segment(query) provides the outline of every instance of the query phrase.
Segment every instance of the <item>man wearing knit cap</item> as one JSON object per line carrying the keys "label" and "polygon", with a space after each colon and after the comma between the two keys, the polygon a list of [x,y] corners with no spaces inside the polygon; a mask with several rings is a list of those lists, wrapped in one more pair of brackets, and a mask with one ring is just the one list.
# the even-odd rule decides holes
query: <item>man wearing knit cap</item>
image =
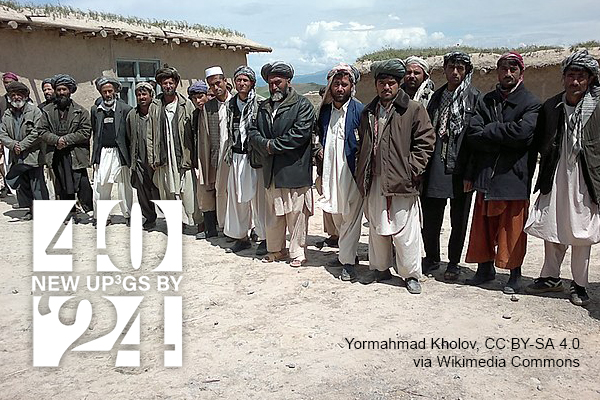
{"label": "man wearing knit cap", "polygon": [[[87,170],[90,165],[90,147],[91,125],[89,112],[71,99],[71,95],[77,91],[77,83],[70,75],[60,74],[53,78],[55,97],[54,102],[47,105],[43,108],[39,126],[40,134],[48,144],[48,156],[52,161],[52,165],[56,181],[56,195],[61,200],[74,200],[76,194],[85,213],[93,209],[93,198]],[[78,221],[75,210],[70,214]]]}
{"label": "man wearing knit cap", "polygon": [[159,134],[161,104],[154,98],[155,92],[153,86],[147,82],[139,82],[135,88],[137,106],[128,113],[126,120],[127,137],[130,144],[131,172],[131,184],[135,187],[142,214],[145,219],[142,229],[151,230],[156,226],[157,214],[153,200],[160,200],[160,194],[153,181],[154,171],[152,167],[154,163],[152,149],[154,140]]}
{"label": "man wearing knit cap", "polygon": [[204,104],[209,100],[207,95],[208,89],[208,85],[202,80],[198,80],[188,87],[187,93],[189,98],[194,105],[196,109],[203,109]]}
{"label": "man wearing knit cap", "polygon": [[587,292],[591,246],[600,242],[600,149],[598,142],[600,127],[600,86],[598,78],[600,68],[596,59],[585,50],[580,50],[567,57],[562,64],[562,79],[565,90],[545,102],[540,112],[534,140],[535,150],[540,153],[540,168],[535,188],[540,194],[530,212],[525,231],[544,240],[545,257],[540,276],[526,288],[526,293],[537,293],[563,291],[563,286],[560,277],[560,268],[568,247],[571,246],[571,270],[573,278],[570,287],[570,300],[574,305],[585,306],[591,301]]}
{"label": "man wearing knit cap", "polygon": [[363,111],[358,132],[360,140],[356,180],[361,195],[366,198],[365,214],[369,222],[369,266],[372,271],[371,281],[391,280],[392,253],[395,249],[396,270],[405,283],[410,294],[421,294],[421,251],[419,183],[434,148],[435,134],[425,108],[419,103],[410,99],[400,86],[405,73],[405,64],[399,58],[372,63],[371,70],[374,76],[377,95]]}
{"label": "man wearing knit cap", "polygon": [[236,253],[250,247],[248,233],[253,226],[260,242],[256,254],[263,257],[267,252],[266,244],[265,219],[265,198],[264,179],[258,176],[263,172],[252,167],[248,143],[248,132],[257,115],[259,104],[265,99],[255,93],[256,76],[253,70],[246,66],[239,66],[234,73],[234,82],[237,93],[228,103],[229,126],[224,158],[230,167],[228,181],[227,193],[228,197],[224,228],[224,235],[236,239],[235,244],[227,251]]}
{"label": "man wearing knit cap", "polygon": [[[98,105],[93,105],[90,112],[93,136],[92,163],[94,170],[93,188],[94,200],[94,223],[96,219],[97,201],[102,200],[110,200],[113,184],[117,183],[119,203],[122,215],[126,218],[127,224],[129,224],[130,212],[133,201],[133,190],[131,184],[131,175],[129,167],[131,166],[130,149],[130,144],[127,132],[126,118],[132,107],[122,101],[118,101],[118,94],[121,88],[120,83],[115,78],[102,76],[95,81],[96,88],[102,97]],[[110,224],[110,216],[106,223]]]}
{"label": "man wearing knit cap", "polygon": [[358,146],[358,129],[364,105],[353,98],[356,84],[360,78],[360,73],[353,66],[341,63],[328,72],[328,83],[317,121],[319,140],[317,159],[322,161],[321,176],[321,198],[319,202],[323,212],[328,212],[339,234],[339,256],[327,265],[342,267],[341,279],[345,281],[356,280],[355,264],[360,236],[363,211],[363,199],[358,190],[354,177],[356,173],[356,154]]}
{"label": "man wearing knit cap", "polygon": [[525,88],[523,81],[524,73],[524,64],[522,56],[514,51],[501,56],[497,63],[498,84],[496,89],[486,94],[479,100],[469,126],[466,137],[468,146],[473,149],[473,167],[465,174],[465,180],[473,183],[473,188],[477,191],[466,261],[479,263],[475,277],[465,280],[468,285],[479,285],[495,279],[494,262],[497,268],[510,270],[510,277],[504,288],[506,294],[516,293],[520,287],[521,267],[526,251],[526,235],[523,230],[527,217],[530,189],[536,161],[536,155],[531,146],[540,106],[539,100]]}
{"label": "man wearing knit cap", "polygon": [[195,155],[194,141],[192,129],[192,118],[194,107],[190,100],[176,91],[180,81],[180,75],[176,69],[165,65],[156,72],[156,81],[161,88],[162,93],[156,97],[160,107],[159,127],[156,131],[158,137],[154,138],[152,159],[155,169],[153,180],[159,191],[161,200],[181,200],[183,207],[183,221],[184,225],[192,226],[197,224],[198,216],[195,198],[196,182],[194,175]]}
{"label": "man wearing knit cap", "polygon": [[422,104],[426,109],[434,91],[434,83],[430,78],[430,68],[428,63],[422,58],[415,56],[410,56],[405,60],[406,72],[401,88],[408,94],[410,98]]}
{"label": "man wearing knit cap", "polygon": [[[10,158],[9,149],[0,144],[0,199],[10,193],[9,187],[6,182],[5,176],[10,166]],[[12,72],[7,72],[2,75],[2,79],[4,87],[7,90],[8,85],[12,82],[18,82],[18,76]],[[9,108],[10,100],[7,92],[6,94],[0,97],[0,120],[8,108]]]}
{"label": "man wearing knit cap", "polygon": [[452,281],[457,280],[460,272],[459,263],[463,248],[468,225],[468,219],[471,206],[472,191],[465,191],[463,179],[470,160],[470,151],[464,139],[475,106],[481,93],[471,85],[473,67],[469,55],[462,52],[452,52],[445,55],[443,67],[448,82],[434,93],[428,107],[428,112],[437,135],[434,153],[428,164],[424,179],[421,200],[423,216],[422,234],[426,256],[423,260],[422,267],[424,275],[440,267],[440,236],[447,200],[450,199],[451,232],[448,244],[448,262],[444,278]]}
{"label": "man wearing knit cap", "polygon": [[216,172],[214,183],[209,178],[209,185],[214,184],[214,192],[209,194],[214,196],[214,202],[208,200],[208,192],[205,200],[206,206],[202,206],[205,218],[205,233],[199,233],[196,239],[203,239],[207,237],[216,236],[217,225],[224,227],[227,204],[227,182],[229,174],[229,166],[224,160],[225,143],[228,137],[228,115],[227,102],[231,99],[231,95],[227,88],[227,82],[221,66],[214,66],[205,70],[207,84],[215,97],[207,102],[204,106],[210,141],[210,163]]}
{"label": "man wearing knit cap", "polygon": [[[256,122],[250,130],[249,139],[252,148],[262,155],[262,170],[266,192],[266,232],[268,253],[263,262],[272,262],[291,257],[290,266],[299,268],[306,260],[305,250],[309,216],[313,214],[312,181],[312,161],[311,142],[314,124],[314,110],[309,100],[297,93],[290,85],[295,72],[291,65],[281,60],[263,65],[261,75],[269,85],[270,98],[259,106]],[[286,227],[290,235],[289,253],[286,247]]]}
{"label": "man wearing knit cap", "polygon": [[9,84],[7,88],[10,104],[2,119],[0,126],[0,142],[11,151],[11,167],[6,176],[12,187],[16,189],[17,197],[20,207],[30,209],[24,219],[32,219],[33,200],[49,200],[48,191],[45,183],[43,171],[45,160],[46,145],[39,136],[39,131],[34,127],[39,123],[42,113],[39,108],[32,103],[29,98],[29,88],[22,83],[15,81]]}

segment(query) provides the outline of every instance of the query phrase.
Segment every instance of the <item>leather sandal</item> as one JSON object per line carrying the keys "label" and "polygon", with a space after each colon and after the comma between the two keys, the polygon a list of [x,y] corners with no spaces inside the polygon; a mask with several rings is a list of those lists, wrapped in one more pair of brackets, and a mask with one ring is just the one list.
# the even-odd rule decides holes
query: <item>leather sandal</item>
{"label": "leather sandal", "polygon": [[286,259],[288,257],[288,253],[287,249],[280,250],[282,251],[268,253],[262,260],[263,263],[269,263]]}

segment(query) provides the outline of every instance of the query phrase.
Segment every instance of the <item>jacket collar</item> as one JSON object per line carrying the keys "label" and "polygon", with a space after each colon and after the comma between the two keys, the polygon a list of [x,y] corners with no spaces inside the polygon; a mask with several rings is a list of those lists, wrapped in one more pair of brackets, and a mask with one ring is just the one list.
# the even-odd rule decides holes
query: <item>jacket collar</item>
{"label": "jacket collar", "polygon": [[504,99],[498,87],[494,90],[494,94],[500,102],[504,101],[511,104],[516,105],[520,103],[523,99],[522,98],[525,94],[526,90],[524,82],[520,82],[517,88],[508,95],[506,99]]}
{"label": "jacket collar", "polygon": [[[406,110],[408,107],[410,101],[410,97],[400,88],[398,93],[396,97],[393,101],[393,105],[396,109],[398,111]],[[377,96],[364,108],[366,109],[362,112],[376,114],[377,105],[379,104],[379,96]]]}
{"label": "jacket collar", "polygon": [[[293,87],[290,87],[289,93],[286,97],[281,103],[278,108],[278,114],[282,110],[286,108],[291,107],[299,101],[299,96]],[[265,108],[272,112],[273,108],[273,102],[269,99],[264,102]]]}

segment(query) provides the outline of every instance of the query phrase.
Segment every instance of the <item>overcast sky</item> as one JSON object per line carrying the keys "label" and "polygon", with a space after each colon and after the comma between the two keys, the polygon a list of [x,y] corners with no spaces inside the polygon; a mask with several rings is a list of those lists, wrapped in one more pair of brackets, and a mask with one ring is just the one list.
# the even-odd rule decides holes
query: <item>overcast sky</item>
{"label": "overcast sky", "polygon": [[[154,19],[184,20],[189,22],[230,28],[242,32],[250,39],[273,48],[273,53],[248,55],[249,66],[258,69],[266,62],[281,59],[292,63],[299,75],[328,69],[339,61],[354,62],[360,55],[387,47],[395,48],[441,46],[460,44],[487,47],[505,46],[510,47],[526,44],[542,44],[565,45],[588,40],[600,40],[600,0],[563,1],[547,0],[480,1],[470,0],[439,1],[331,0],[300,0],[289,2],[266,0],[221,0],[213,2],[194,0],[167,1],[109,0],[64,0],[59,3],[79,8]],[[35,4],[49,2],[36,0]]]}

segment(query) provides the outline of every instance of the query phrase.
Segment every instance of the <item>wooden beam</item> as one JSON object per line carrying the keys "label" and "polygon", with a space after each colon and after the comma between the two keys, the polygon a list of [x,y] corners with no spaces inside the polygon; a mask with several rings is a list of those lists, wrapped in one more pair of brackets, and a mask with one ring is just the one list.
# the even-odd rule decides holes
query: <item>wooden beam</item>
{"label": "wooden beam", "polygon": [[15,29],[19,28],[18,27],[18,23],[15,21],[9,21],[7,24],[10,28]]}
{"label": "wooden beam", "polygon": [[172,42],[178,45],[181,43],[180,39],[178,38],[174,38],[173,37]]}
{"label": "wooden beam", "polygon": [[155,43],[156,42],[156,38],[152,36],[149,36],[148,39],[151,43]]}
{"label": "wooden beam", "polygon": [[106,38],[108,35],[107,31],[103,29],[101,31],[100,29],[99,35],[104,38]]}
{"label": "wooden beam", "polygon": [[198,48],[200,47],[198,46],[200,46],[198,42],[193,42],[192,45],[193,47]]}

